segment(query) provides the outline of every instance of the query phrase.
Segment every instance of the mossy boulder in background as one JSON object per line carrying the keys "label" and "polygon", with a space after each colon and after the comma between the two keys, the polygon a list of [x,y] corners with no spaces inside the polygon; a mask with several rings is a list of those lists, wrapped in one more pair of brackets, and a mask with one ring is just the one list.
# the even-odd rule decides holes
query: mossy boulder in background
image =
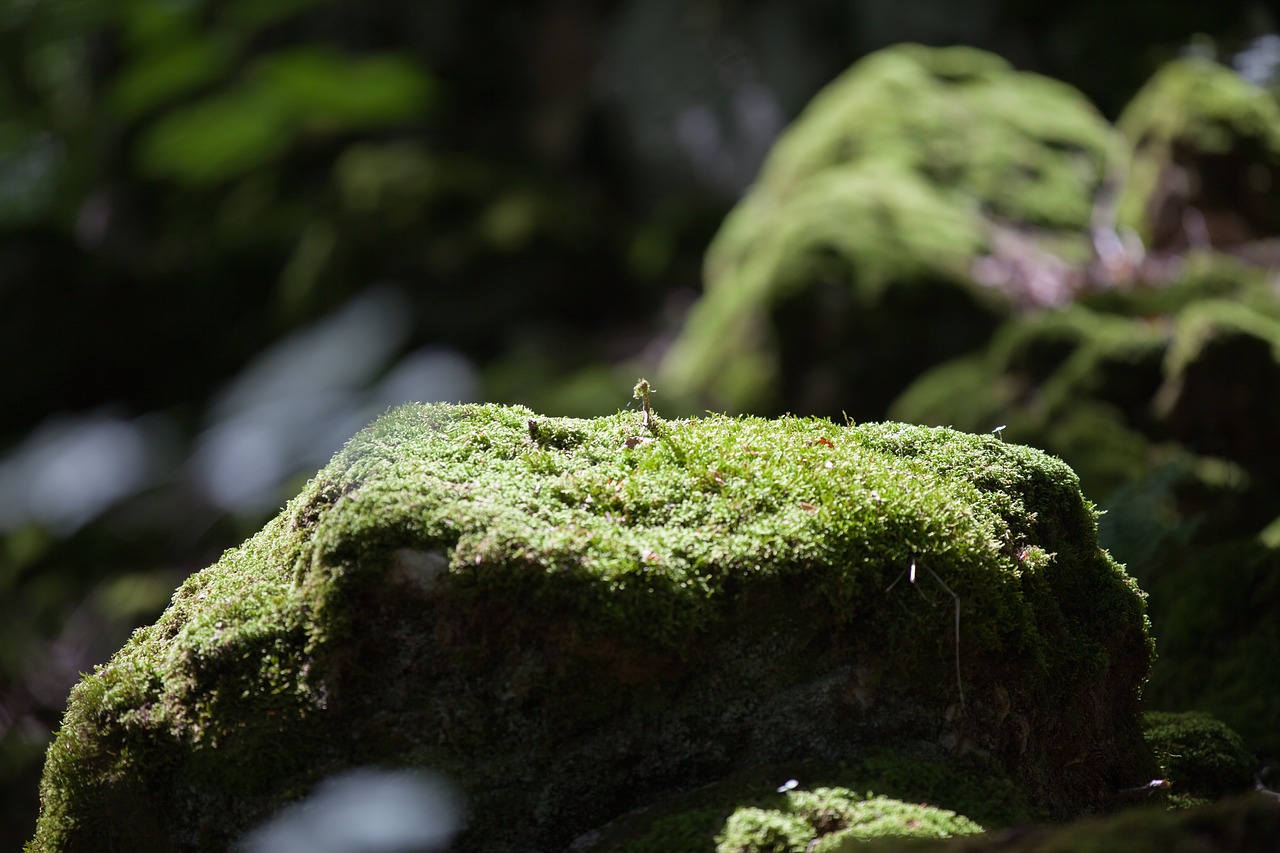
{"label": "mossy boulder in background", "polygon": [[1245,245],[1280,233],[1280,106],[1269,92],[1248,81],[1229,68],[1205,58],[1187,57],[1164,66],[1129,103],[1117,124],[1133,149],[1130,172],[1120,205],[1120,222],[1136,230],[1150,251],[1163,252],[1209,248],[1247,252]]}
{"label": "mossy boulder in background", "polygon": [[720,410],[783,411],[876,418],[910,379],[929,366],[980,346],[1017,299],[975,281],[970,269],[994,239],[1004,242],[1016,225],[1028,247],[1039,243],[1086,260],[1092,203],[1120,149],[1118,136],[1080,93],[1057,81],[1017,71],[993,54],[971,49],[902,45],[870,54],[822,91],[777,143],[753,188],[728,217],[705,257],[705,292],[663,365],[663,390]]}
{"label": "mossy boulder in background", "polygon": [[1246,736],[1252,747],[1268,755],[1280,756],[1280,687],[1272,664],[1280,655],[1275,608],[1280,601],[1279,538],[1266,535],[1280,515],[1280,464],[1274,451],[1274,437],[1280,433],[1280,302],[1267,275],[1228,257],[1202,255],[1190,260],[1180,276],[1159,285],[1134,285],[1093,295],[1063,309],[1037,313],[1003,326],[984,353],[943,365],[919,378],[889,409],[894,418],[977,430],[1004,423],[1004,436],[1057,453],[1077,470],[1086,490],[1107,513],[1098,521],[1102,543],[1130,568],[1151,595],[1151,615],[1162,643],[1146,698],[1159,710],[1210,710]]}
{"label": "mossy boulder in background", "polygon": [[1035,803],[1060,818],[1098,810],[1121,788],[1149,779],[1155,764],[1141,737],[1138,696],[1151,659],[1141,593],[1096,542],[1093,512],[1069,467],[1036,451],[985,436],[892,424],[836,425],[822,419],[642,421],[634,412],[591,421],[542,418],[523,408],[435,405],[397,408],[361,433],[262,532],[183,584],[166,613],[74,689],[62,729],[49,751],[34,853],[114,848],[223,850],[245,830],[338,771],[371,764],[431,768],[457,781],[471,802],[471,822],[457,849],[558,849],[593,827],[660,796],[717,780],[738,768],[804,760],[841,761],[889,747],[948,761],[967,753],[987,754]]}

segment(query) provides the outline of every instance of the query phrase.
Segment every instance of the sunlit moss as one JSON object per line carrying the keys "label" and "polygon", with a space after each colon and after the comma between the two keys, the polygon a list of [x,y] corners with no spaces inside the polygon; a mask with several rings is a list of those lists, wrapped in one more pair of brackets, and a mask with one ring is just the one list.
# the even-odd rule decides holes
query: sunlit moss
{"label": "sunlit moss", "polygon": [[[98,849],[103,840],[132,849],[189,838],[192,849],[221,849],[249,825],[330,773],[361,762],[430,766],[455,778],[473,800],[473,827],[458,849],[565,845],[575,834],[665,791],[717,779],[740,761],[775,762],[798,754],[838,759],[869,744],[924,741],[943,751],[990,751],[1033,800],[1057,815],[1094,809],[1092,776],[1142,775],[1149,760],[1138,731],[1137,701],[1150,656],[1141,596],[1131,579],[1096,546],[1093,511],[1068,467],[1036,451],[984,436],[895,424],[836,425],[820,418],[674,420],[630,410],[595,420],[545,418],[519,407],[433,405],[396,408],[353,439],[262,532],[183,584],[166,613],[78,686],[45,770],[43,815],[31,851]],[[1072,750],[1102,743],[1104,759],[1063,775]]]}

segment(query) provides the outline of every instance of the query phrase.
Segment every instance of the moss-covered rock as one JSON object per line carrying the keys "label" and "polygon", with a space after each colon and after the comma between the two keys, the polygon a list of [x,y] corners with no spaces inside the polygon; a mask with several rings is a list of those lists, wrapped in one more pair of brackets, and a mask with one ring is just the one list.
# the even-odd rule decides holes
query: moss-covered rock
{"label": "moss-covered rock", "polygon": [[911,377],[931,365],[979,346],[1010,307],[999,291],[975,283],[970,271],[997,222],[1019,225],[1083,250],[1093,202],[1119,149],[1117,136],[1080,94],[1061,83],[1012,69],[1002,58],[973,49],[902,45],[867,56],[821,92],[775,145],[756,185],[729,216],[706,255],[705,292],[663,366],[663,389],[718,409],[803,412],[875,419]]}
{"label": "moss-covered rock", "polygon": [[1231,69],[1205,58],[1187,57],[1164,66],[1133,99],[1117,123],[1133,148],[1130,172],[1120,206],[1120,221],[1138,231],[1150,250],[1166,251],[1208,247],[1231,248],[1280,233],[1280,119],[1280,106],[1269,92],[1251,83]]}
{"label": "moss-covered rock", "polygon": [[823,420],[710,419],[642,423],[636,412],[593,420],[544,419],[523,408],[435,405],[397,408],[354,438],[262,532],[183,584],[166,613],[76,687],[46,767],[35,853],[105,849],[223,850],[243,830],[336,771],[369,763],[432,768],[458,781],[471,801],[471,824],[458,849],[559,849],[579,834],[664,793],[694,788],[740,767],[807,759],[841,760],[894,743],[938,755],[989,754],[1036,803],[1060,818],[1100,808],[1118,787],[1143,782],[1155,768],[1141,736],[1138,696],[1151,659],[1141,593],[1096,543],[1093,512],[1069,467],[1036,451],[983,436],[893,424],[838,426]]}

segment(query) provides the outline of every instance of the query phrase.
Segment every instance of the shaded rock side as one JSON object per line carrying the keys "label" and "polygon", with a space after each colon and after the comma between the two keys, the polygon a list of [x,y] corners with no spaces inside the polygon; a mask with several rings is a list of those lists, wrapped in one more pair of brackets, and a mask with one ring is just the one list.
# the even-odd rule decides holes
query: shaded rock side
{"label": "shaded rock side", "polygon": [[561,849],[578,835],[662,794],[694,788],[742,767],[805,759],[839,760],[895,744],[945,755],[987,753],[1048,813],[1065,818],[1100,809],[1117,789],[1148,780],[1155,766],[1142,738],[1138,692],[1151,664],[1142,593],[1096,543],[1094,514],[1069,467],[1036,451],[983,436],[894,424],[836,425],[822,419],[641,421],[634,412],[596,420],[546,419],[518,406],[401,406],[356,436],[262,532],[183,584],[166,613],[74,689],[42,782],[43,810],[31,853],[111,849],[216,851],[335,772],[368,764],[431,768],[459,783],[471,805],[459,850]]}

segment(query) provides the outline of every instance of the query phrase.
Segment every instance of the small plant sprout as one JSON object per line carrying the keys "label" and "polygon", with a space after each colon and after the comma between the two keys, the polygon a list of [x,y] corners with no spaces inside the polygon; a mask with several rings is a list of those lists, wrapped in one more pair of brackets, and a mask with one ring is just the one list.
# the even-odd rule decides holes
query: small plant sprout
{"label": "small plant sprout", "polygon": [[650,394],[655,393],[647,379],[640,378],[633,389],[633,395],[634,399],[641,401],[643,418],[642,425],[645,429],[652,430],[654,426],[654,417],[649,400]]}
{"label": "small plant sprout", "polygon": [[[960,639],[961,599],[942,579],[939,575],[928,566],[923,567],[954,601],[955,665],[957,685],[961,711],[963,713],[965,709],[965,702],[961,674],[960,651]],[[904,576],[908,576],[910,583],[915,587],[917,571],[917,560],[913,555],[908,569],[904,570],[886,589],[886,593],[891,591]]]}

